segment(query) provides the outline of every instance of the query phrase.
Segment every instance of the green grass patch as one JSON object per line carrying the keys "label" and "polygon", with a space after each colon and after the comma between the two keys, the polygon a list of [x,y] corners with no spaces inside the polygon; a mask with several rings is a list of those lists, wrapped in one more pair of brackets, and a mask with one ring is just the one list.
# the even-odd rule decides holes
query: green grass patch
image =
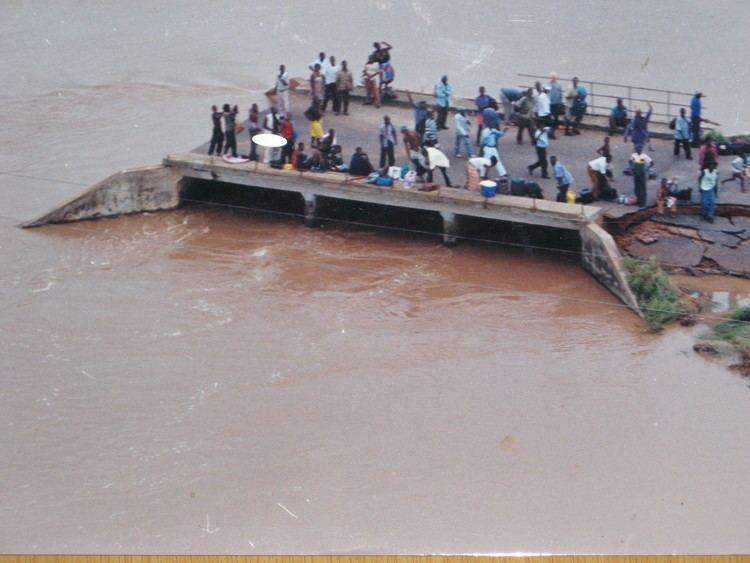
{"label": "green grass patch", "polygon": [[739,353],[746,359],[750,359],[750,307],[739,308],[727,318],[716,326],[708,337],[710,339],[717,339],[726,341],[732,344]]}
{"label": "green grass patch", "polygon": [[626,255],[623,260],[627,273],[628,284],[633,292],[644,315],[649,330],[656,332],[662,329],[664,325],[671,321],[676,320],[684,316],[685,312],[679,291],[673,286],[665,272],[661,269],[655,258],[644,260],[635,259]]}

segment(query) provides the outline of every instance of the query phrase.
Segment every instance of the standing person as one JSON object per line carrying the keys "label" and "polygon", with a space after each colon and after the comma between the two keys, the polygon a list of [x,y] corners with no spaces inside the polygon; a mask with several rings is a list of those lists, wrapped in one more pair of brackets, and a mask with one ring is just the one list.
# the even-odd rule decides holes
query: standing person
{"label": "standing person", "polygon": [[236,133],[235,129],[236,125],[236,113],[237,105],[233,110],[228,103],[223,105],[223,113],[225,133],[225,149],[224,154],[231,152],[232,157],[237,157],[237,150]]}
{"label": "standing person", "polygon": [[[275,106],[271,106],[269,113],[265,117],[263,123],[263,132],[270,134],[278,134],[280,129],[280,122],[279,115]],[[265,147],[264,153],[263,162],[267,164],[272,160],[277,160],[279,152],[278,148]]]}
{"label": "standing person", "polygon": [[691,137],[691,126],[686,117],[686,112],[685,108],[680,108],[680,115],[676,118],[674,124],[674,152],[673,150],[674,156],[679,156],[681,146],[684,150],[686,160],[692,160],[690,145]]}
{"label": "standing person", "polygon": [[736,179],[740,180],[741,192],[745,193],[745,162],[742,156],[736,156],[731,162],[732,176],[721,181],[721,185],[727,182],[730,182]]}
{"label": "standing person", "polygon": [[[602,146],[597,150],[597,154],[607,158],[610,163],[612,160],[612,155],[609,136],[605,136],[603,140]],[[610,167],[607,167],[606,175],[610,182],[614,182],[612,171]]]}
{"label": "standing person", "polygon": [[314,102],[305,113],[305,117],[310,121],[310,135],[311,139],[310,143],[310,147],[317,150],[320,140],[324,137],[325,133],[322,120],[322,114],[317,103]]}
{"label": "standing person", "polygon": [[550,108],[551,114],[553,120],[552,129],[553,134],[550,138],[554,138],[554,134],[559,126],[559,119],[561,115],[565,115],[565,105],[563,99],[563,90],[561,84],[559,83],[557,73],[553,72],[550,75],[550,81],[547,86],[549,87]]}
{"label": "standing person", "polygon": [[509,88],[501,88],[500,93],[500,97],[503,107],[503,118],[506,123],[510,123],[513,116],[514,103],[520,100],[524,96],[525,90],[518,88],[507,87]]}
{"label": "standing person", "polygon": [[453,87],[448,84],[448,79],[447,75],[443,75],[440,81],[435,88],[435,93],[437,104],[437,110],[438,112],[437,121],[439,129],[449,129],[446,125],[448,110],[452,103]]}
{"label": "standing person", "polygon": [[534,137],[533,120],[532,116],[534,107],[533,90],[529,87],[525,92],[524,96],[517,100],[513,105],[515,112],[518,128],[516,139],[517,144],[523,144],[523,132],[527,129],[532,145],[535,141]]}
{"label": "standing person", "polygon": [[409,130],[406,126],[402,126],[400,130],[401,131],[406,155],[410,162],[414,165],[414,169],[417,171],[417,175],[421,178],[424,172],[421,168],[419,161],[422,143],[420,134],[414,130]]}
{"label": "standing person", "polygon": [[633,171],[634,191],[636,198],[638,207],[645,207],[647,202],[647,188],[648,170],[652,163],[652,158],[643,152],[643,145],[638,145],[635,151],[630,157],[630,161]]}
{"label": "standing person", "polygon": [[710,223],[714,222],[715,207],[718,189],[718,175],[715,162],[709,162],[706,168],[703,169],[698,179],[700,188],[701,204],[701,214],[704,219]]}
{"label": "standing person", "polygon": [[438,144],[438,124],[435,118],[432,110],[428,110],[427,117],[424,122],[424,129],[422,136],[423,145],[433,147]]}
{"label": "standing person", "polygon": [[289,99],[289,89],[290,81],[284,65],[282,64],[279,68],[279,73],[276,82],[277,102],[280,114],[285,115],[291,111]]}
{"label": "standing person", "polygon": [[537,155],[537,161],[533,164],[528,166],[528,171],[530,175],[533,175],[533,170],[540,167],[542,172],[542,178],[549,179],[550,177],[548,173],[547,150],[549,146],[549,136],[550,126],[545,126],[543,127],[537,126],[534,136],[535,147]]}
{"label": "standing person", "polygon": [[593,199],[600,199],[602,194],[609,186],[606,175],[612,159],[612,156],[601,156],[587,163],[587,169],[592,185],[591,190],[592,188]]}
{"label": "standing person", "polygon": [[481,141],[481,135],[484,124],[482,113],[484,109],[497,104],[490,96],[485,93],[485,86],[479,86],[479,94],[475,99],[475,103],[477,110],[477,128],[476,145],[480,147]]}
{"label": "standing person", "polygon": [[213,126],[208,155],[213,155],[215,151],[217,155],[222,155],[222,150],[224,138],[221,124],[222,116],[222,112],[219,111],[217,106],[213,104],[211,117]]}
{"label": "standing person", "polygon": [[609,117],[609,134],[610,136],[614,134],[616,128],[626,128],[628,124],[627,112],[627,108],[624,104],[623,99],[618,97],[616,100],[616,105],[612,107]]}
{"label": "standing person", "polygon": [[586,110],[587,104],[586,98],[588,93],[586,88],[579,84],[578,77],[573,77],[571,86],[565,95],[566,103],[566,128],[565,135],[568,136],[581,134],[578,127]]}
{"label": "standing person", "polygon": [[558,202],[567,203],[567,193],[574,181],[573,176],[563,164],[556,159],[558,158],[554,155],[550,157],[550,163],[552,164],[554,177],[557,182],[558,193],[555,200]]}
{"label": "standing person", "polygon": [[634,152],[639,152],[639,149],[643,149],[649,140],[648,127],[653,108],[650,102],[648,103],[649,110],[644,118],[640,109],[636,107],[633,119],[628,124],[624,133],[624,141],[627,142],[629,137],[632,141],[634,148]]}
{"label": "standing person", "polygon": [[340,70],[336,73],[336,79],[337,105],[334,110],[335,115],[339,115],[343,107],[343,115],[349,115],[348,111],[350,94],[354,87],[353,78],[352,73],[348,70],[347,61],[342,61]]}
{"label": "standing person", "polygon": [[415,103],[411,94],[411,92],[407,91],[407,96],[410,103],[414,109],[415,129],[420,135],[424,134],[425,123],[430,111],[430,110],[425,100],[421,100]]}
{"label": "standing person", "polygon": [[500,177],[506,176],[507,172],[500,158],[498,146],[500,138],[504,137],[509,129],[507,126],[501,131],[493,127],[485,128],[482,138],[482,157],[489,158],[495,157],[496,161],[496,169]]}
{"label": "standing person", "polygon": [[701,91],[696,91],[691,101],[691,111],[692,141],[692,148],[699,148],[701,143],[700,126],[702,119],[702,108],[701,99],[703,95]]}
{"label": "standing person", "polygon": [[465,108],[458,108],[458,112],[456,114],[454,119],[455,123],[455,136],[454,155],[459,158],[461,157],[460,150],[462,143],[464,146],[467,158],[473,157],[474,155],[471,149],[470,136],[471,122],[467,116],[467,112]]}
{"label": "standing person", "polygon": [[378,79],[380,75],[380,65],[371,54],[363,68],[363,77],[367,95],[364,105],[373,105],[377,108],[380,108],[380,94],[378,82]]}
{"label": "standing person", "polygon": [[324,97],[322,107],[322,111],[325,113],[329,99],[331,102],[333,111],[338,112],[336,85],[336,79],[339,68],[336,64],[335,56],[329,56],[329,63],[323,71],[324,82],[325,86]]}
{"label": "standing person", "polygon": [[718,168],[719,160],[719,156],[718,149],[713,142],[713,140],[709,135],[705,140],[699,152],[699,163],[701,170],[706,169],[710,162],[714,162]]}
{"label": "standing person", "polygon": [[395,161],[394,150],[397,141],[395,129],[391,122],[390,117],[386,115],[383,118],[383,122],[379,127],[380,159],[380,168],[383,168],[387,164],[389,167],[394,165]]}
{"label": "standing person", "polygon": [[[551,120],[550,116],[551,112],[551,104],[549,96],[549,87],[547,86],[541,87],[537,81],[537,83],[541,89],[536,98],[535,107],[536,122],[538,127],[551,126]],[[554,138],[554,132],[550,129],[550,137]]]}
{"label": "standing person", "polygon": [[391,58],[390,53],[392,47],[388,42],[384,41],[374,42],[373,45],[374,50],[372,54],[376,61],[380,64],[384,64],[389,62]]}
{"label": "standing person", "polygon": [[283,164],[288,162],[291,163],[293,154],[296,135],[293,122],[292,123],[291,114],[287,114],[286,116],[282,115],[279,117],[280,125],[280,135],[286,139],[287,143],[281,150],[281,163]]}
{"label": "standing person", "polygon": [[257,150],[257,146],[253,141],[253,137],[261,132],[259,111],[257,103],[253,103],[249,111],[248,122],[248,128],[250,139],[250,154],[249,156],[250,160],[258,160]]}
{"label": "standing person", "polygon": [[320,109],[324,94],[324,78],[321,70],[322,66],[318,63],[315,63],[309,80],[310,86],[310,96],[314,105],[317,105],[318,109]]}
{"label": "standing person", "polygon": [[308,65],[309,70],[313,71],[316,64],[318,64],[322,70],[326,64],[326,56],[324,52],[320,52],[318,58],[312,62]]}

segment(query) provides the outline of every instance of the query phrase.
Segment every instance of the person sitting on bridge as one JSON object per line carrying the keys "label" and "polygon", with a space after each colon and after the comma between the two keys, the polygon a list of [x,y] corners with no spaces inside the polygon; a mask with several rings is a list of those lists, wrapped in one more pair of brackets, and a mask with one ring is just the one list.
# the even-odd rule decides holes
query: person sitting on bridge
{"label": "person sitting on bridge", "polygon": [[298,142],[296,150],[292,154],[291,163],[294,168],[298,170],[306,170],[310,168],[310,164],[309,159],[305,151],[305,146],[303,142]]}
{"label": "person sitting on bridge", "polygon": [[368,156],[361,147],[356,147],[355,152],[352,157],[349,166],[349,174],[352,176],[367,176],[374,170]]}
{"label": "person sitting on bridge", "polygon": [[627,107],[624,104],[623,99],[618,97],[616,101],[616,105],[612,107],[609,117],[609,135],[614,135],[615,129],[620,128],[624,129],[628,124],[627,112],[628,113]]}

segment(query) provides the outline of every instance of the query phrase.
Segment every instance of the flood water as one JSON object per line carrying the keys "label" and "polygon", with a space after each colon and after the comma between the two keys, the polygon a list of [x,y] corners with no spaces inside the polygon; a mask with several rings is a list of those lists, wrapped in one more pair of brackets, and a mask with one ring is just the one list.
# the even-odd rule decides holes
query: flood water
{"label": "flood water", "polygon": [[[123,167],[148,164],[204,141],[208,105],[232,99],[244,107],[268,87],[280,52],[289,61],[311,61],[319,47],[363,58],[372,40],[384,38],[399,46],[400,79],[416,88],[446,67],[467,90],[498,67],[498,88],[517,72],[583,69],[602,80],[614,80],[610,64],[581,37],[601,40],[612,29],[585,30],[576,12],[556,9],[544,2],[523,10],[500,3],[498,39],[486,39],[490,25],[471,18],[488,5],[374,1],[359,9],[341,1],[326,4],[343,17],[309,26],[310,14],[290,3],[212,4],[113,3],[94,8],[68,3],[11,3],[1,8],[0,31],[3,112],[0,130],[0,171],[4,196],[0,213],[0,335],[0,458],[0,553],[734,553],[750,551],[750,390],[745,380],[693,353],[694,329],[675,328],[655,338],[608,292],[579,268],[576,256],[472,241],[447,249],[434,237],[336,224],[306,230],[299,218],[207,206],[190,206],[176,211],[24,230],[15,227]],[[704,20],[697,3],[667,2],[649,6],[651,66],[640,84],[725,91],[736,87],[731,71],[706,77],[678,65],[686,53],[699,58],[705,43],[667,50],[680,32],[696,38]],[[554,56],[522,42],[533,26],[558,32]],[[722,2],[710,9],[714,21],[747,17],[740,3]],[[625,31],[620,48],[641,66],[646,45],[629,51]],[[583,3],[594,22],[608,3]],[[711,54],[731,66],[731,54],[712,44]],[[363,38],[361,28],[367,23],[387,35]],[[635,82],[639,75],[627,65],[622,80]],[[436,34],[434,45],[419,41],[426,31]],[[673,26],[678,9],[689,14]],[[637,10],[623,10],[626,24]]]}

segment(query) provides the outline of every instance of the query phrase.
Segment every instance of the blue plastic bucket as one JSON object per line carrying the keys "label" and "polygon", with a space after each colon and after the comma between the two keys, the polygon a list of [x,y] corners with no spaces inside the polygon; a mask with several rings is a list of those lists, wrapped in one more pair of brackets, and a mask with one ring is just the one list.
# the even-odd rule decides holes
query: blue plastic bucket
{"label": "blue plastic bucket", "polygon": [[486,198],[491,198],[496,196],[497,192],[497,184],[493,181],[487,180],[480,182],[480,190],[482,195]]}

